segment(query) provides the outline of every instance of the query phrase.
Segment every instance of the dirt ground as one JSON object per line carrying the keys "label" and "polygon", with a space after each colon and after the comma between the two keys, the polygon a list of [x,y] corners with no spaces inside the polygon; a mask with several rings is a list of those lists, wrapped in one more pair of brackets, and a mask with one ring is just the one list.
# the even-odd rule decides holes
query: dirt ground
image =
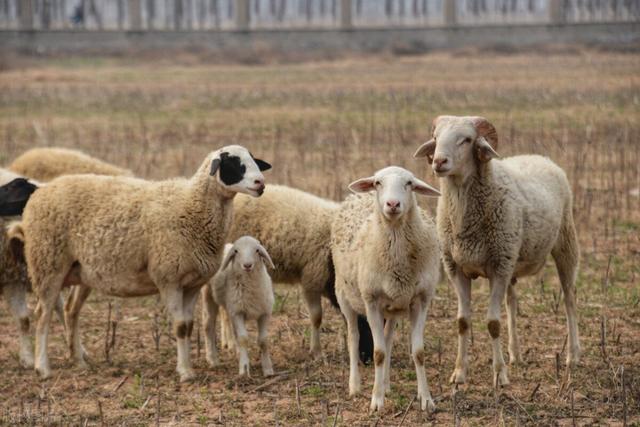
{"label": "dirt ground", "polygon": [[[193,173],[207,152],[227,143],[241,143],[275,166],[266,176],[269,181],[295,186],[338,201],[345,196],[347,183],[392,163],[406,167],[437,187],[437,182],[424,163],[410,157],[418,145],[429,137],[429,124],[438,113],[484,115],[498,128],[500,154],[537,153],[548,155],[567,171],[575,196],[574,208],[582,255],[577,287],[583,357],[569,378],[564,366],[566,329],[562,295],[552,261],[539,275],[519,281],[519,328],[524,364],[510,367],[511,385],[496,391],[491,384],[491,352],[484,320],[489,286],[482,280],[475,281],[469,383],[455,391],[448,383],[456,355],[455,294],[444,280],[439,286],[425,328],[427,377],[438,408],[435,413],[422,414],[414,401],[416,382],[408,345],[408,321],[401,322],[392,360],[392,388],[382,414],[367,413],[374,373],[371,366],[361,367],[363,394],[348,399],[345,331],[340,315],[326,302],[322,334],[323,358],[315,361],[308,356],[309,320],[297,288],[277,285],[271,338],[276,377],[266,379],[261,375],[256,344],[251,345],[252,378],[238,378],[235,355],[223,351],[221,367],[207,368],[199,319],[191,342],[198,379],[185,385],[177,382],[175,347],[168,321],[156,297],[124,300],[120,315],[109,308],[111,299],[94,292],[81,315],[84,344],[91,358],[88,370],[75,369],[67,359],[60,321],[52,321],[49,351],[54,372],[52,379],[41,382],[33,371],[19,368],[16,328],[7,310],[0,310],[0,424],[7,425],[416,425],[624,425],[640,425],[640,75],[640,55],[575,49],[529,53],[451,52],[415,57],[357,58],[337,61],[252,66],[212,64],[178,58],[149,61],[120,58],[55,58],[21,61],[0,71],[0,164],[4,164],[29,147],[51,145],[77,148],[133,170],[142,177],[157,179]],[[118,319],[113,347],[107,333]],[[435,200],[424,204],[433,212]]]}

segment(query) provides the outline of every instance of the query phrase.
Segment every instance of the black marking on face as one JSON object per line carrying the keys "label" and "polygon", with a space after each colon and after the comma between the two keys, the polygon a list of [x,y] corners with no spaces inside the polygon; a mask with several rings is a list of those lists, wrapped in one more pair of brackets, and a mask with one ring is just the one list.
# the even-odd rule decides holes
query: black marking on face
{"label": "black marking on face", "polygon": [[261,159],[256,158],[250,153],[252,159],[254,160],[260,171],[264,171],[268,170],[272,168],[272,165],[265,161]]}
{"label": "black marking on face", "polygon": [[0,216],[10,216],[21,215],[31,195],[38,187],[24,178],[17,178],[12,181],[0,187]]}
{"label": "black marking on face", "polygon": [[241,181],[244,177],[246,170],[246,166],[243,164],[238,156],[232,155],[226,152],[220,153],[220,179],[227,186],[235,184]]}

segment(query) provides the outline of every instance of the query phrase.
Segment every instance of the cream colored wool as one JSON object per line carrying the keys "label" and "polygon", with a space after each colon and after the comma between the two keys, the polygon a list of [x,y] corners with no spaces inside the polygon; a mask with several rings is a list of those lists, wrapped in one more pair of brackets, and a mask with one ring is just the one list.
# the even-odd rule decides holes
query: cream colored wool
{"label": "cream colored wool", "polygon": [[330,243],[331,220],[339,205],[334,202],[318,197],[297,189],[279,185],[267,185],[264,195],[258,199],[240,195],[234,201],[234,220],[227,240],[232,242],[244,235],[250,235],[259,240],[269,253],[276,267],[272,274],[273,281],[277,283],[299,284],[309,312],[312,325],[312,334],[310,342],[310,352],[316,356],[321,353],[319,334],[322,320],[321,296],[325,293],[325,288],[332,275]]}
{"label": "cream colored wool", "polygon": [[517,278],[535,274],[542,269],[549,254],[554,258],[564,293],[569,335],[567,365],[574,365],[578,360],[580,350],[575,305],[575,278],[578,266],[579,250],[572,213],[572,196],[570,186],[564,171],[549,159],[538,155],[521,155],[500,160],[496,158],[497,132],[485,118],[442,116],[434,120],[434,139],[424,144],[415,154],[421,157],[426,156],[433,164],[434,171],[440,176],[442,195],[438,203],[437,216],[438,233],[443,247],[445,269],[458,294],[458,320],[459,346],[456,367],[450,381],[464,384],[468,365],[468,344],[471,309],[471,280],[479,276],[489,278],[491,291],[487,323],[492,340],[494,379],[505,385],[509,382],[500,344],[500,313],[502,300],[506,298],[509,332],[509,350],[511,363],[521,360],[516,328],[516,301],[515,284]]}
{"label": "cream colored wool", "polygon": [[93,174],[115,176],[133,176],[132,172],[126,169],[121,168],[90,156],[80,151],[62,148],[47,147],[45,148],[35,148],[27,151],[15,159],[8,168],[17,174],[41,181],[46,182],[63,175],[82,174]]}
{"label": "cream colored wool", "polygon": [[[377,172],[373,177],[354,182],[349,188],[366,192],[366,188],[358,188],[358,183],[366,181],[373,186],[374,194],[350,196],[342,204],[333,222],[331,233],[331,245],[336,274],[336,295],[348,325],[350,364],[349,388],[351,396],[360,392],[360,376],[358,370],[358,332],[355,314],[366,314],[373,335],[374,347],[375,379],[370,410],[382,410],[385,392],[390,389],[390,365],[393,334],[397,317],[407,315],[411,321],[411,354],[415,365],[418,385],[418,399],[422,410],[433,410],[435,406],[430,394],[424,370],[423,336],[427,310],[439,279],[440,269],[440,254],[434,222],[417,205],[414,192],[435,195],[439,193],[413,176],[409,171],[396,167],[389,167]],[[386,213],[384,205],[400,205],[401,212],[399,217]]]}
{"label": "cream colored wool", "polygon": [[[271,279],[267,270],[267,264],[273,269],[272,262],[267,252],[256,239],[244,235],[232,244],[226,244],[223,264],[220,269],[202,290],[203,298],[203,321],[206,330],[205,339],[206,359],[214,367],[218,362],[218,354],[216,346],[215,327],[217,313],[219,308],[225,313],[221,322],[228,321],[231,325],[232,337],[239,351],[239,375],[249,375],[249,359],[247,353],[247,335],[245,322],[249,320],[256,321],[258,325],[258,344],[261,350],[263,373],[266,377],[274,374],[268,350],[268,326],[272,312],[274,297]],[[250,266],[250,271],[245,270],[245,266]]]}
{"label": "cream colored wool", "polygon": [[[254,182],[262,184],[264,179],[247,150],[238,146],[229,146],[209,154],[192,178],[153,182],[129,177],[111,177],[95,175],[79,175],[58,178],[34,193],[25,209],[22,223],[25,239],[25,253],[31,279],[43,309],[36,331],[36,368],[43,377],[49,377],[50,371],[46,351],[47,333],[52,304],[64,285],[77,282],[110,295],[128,297],[159,293],[173,317],[178,346],[178,372],[183,381],[193,377],[189,353],[189,338],[193,325],[193,307],[200,287],[210,279],[220,266],[220,256],[231,220],[232,200],[237,191],[246,191],[257,196],[259,192],[252,187]],[[219,160],[223,150],[239,156],[247,169],[239,183],[228,185],[221,183],[220,173],[210,176],[213,159]],[[77,341],[72,344],[78,352],[81,344]],[[77,354],[78,362],[83,355]]]}

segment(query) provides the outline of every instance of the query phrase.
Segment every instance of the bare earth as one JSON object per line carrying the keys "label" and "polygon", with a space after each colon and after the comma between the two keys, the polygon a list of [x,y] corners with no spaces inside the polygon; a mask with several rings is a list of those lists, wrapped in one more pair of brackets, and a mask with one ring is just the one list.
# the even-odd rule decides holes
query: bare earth
{"label": "bare earth", "polygon": [[212,370],[206,366],[199,325],[193,339],[193,355],[198,375],[196,382],[180,385],[175,374],[175,347],[168,322],[155,297],[125,300],[107,362],[105,352],[109,322],[109,298],[94,293],[81,314],[84,341],[91,358],[89,370],[74,369],[66,359],[61,324],[54,319],[50,342],[54,378],[44,382],[18,366],[16,327],[6,310],[0,311],[0,424],[117,425],[177,424],[280,425],[487,425],[605,425],[640,424],[640,75],[640,55],[577,50],[503,55],[470,52],[442,53],[406,58],[379,57],[289,65],[211,65],[186,57],[145,63],[129,59],[75,58],[30,61],[0,70],[0,164],[5,164],[28,147],[50,145],[74,147],[136,171],[140,176],[157,179],[193,173],[206,153],[226,143],[240,143],[275,165],[267,180],[295,186],[337,200],[345,196],[347,183],[392,163],[406,167],[438,186],[425,164],[410,157],[417,146],[429,137],[429,123],[438,113],[485,115],[499,129],[499,154],[545,153],[567,170],[574,191],[576,220],[582,246],[581,268],[577,285],[583,358],[570,379],[566,377],[564,308],[558,281],[551,261],[540,275],[518,282],[520,299],[518,323],[525,364],[510,368],[511,386],[495,391],[491,385],[490,347],[484,320],[488,290],[487,282],[478,280],[474,288],[474,315],[470,383],[453,393],[447,381],[454,365],[456,341],[454,293],[443,280],[430,311],[426,328],[427,374],[438,408],[435,414],[420,414],[413,399],[417,386],[408,348],[408,321],[400,324],[401,333],[392,360],[392,389],[383,414],[367,414],[374,368],[363,367],[363,396],[349,400],[342,318],[326,301],[322,340],[325,358],[312,361],[308,356],[309,319],[296,288],[279,285],[271,336],[276,377],[268,380],[260,374],[257,345],[252,346],[252,378],[238,378],[235,355],[223,352],[223,366]]}

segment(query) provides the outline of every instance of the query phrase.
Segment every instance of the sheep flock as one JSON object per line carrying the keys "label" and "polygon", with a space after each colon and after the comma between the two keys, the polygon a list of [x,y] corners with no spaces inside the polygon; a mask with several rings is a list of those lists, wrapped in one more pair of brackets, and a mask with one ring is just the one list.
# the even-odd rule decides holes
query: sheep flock
{"label": "sheep flock", "polygon": [[[296,370],[296,366],[273,366],[269,349],[279,345],[277,337],[268,335],[274,304],[273,282],[299,285],[311,325],[309,341],[310,358],[322,359],[322,296],[328,299],[344,319],[348,352],[348,396],[361,394],[360,366],[371,361],[375,376],[368,410],[381,411],[391,387],[392,348],[399,321],[405,317],[409,323],[410,361],[414,364],[418,406],[424,411],[436,410],[425,371],[426,351],[423,338],[429,334],[428,312],[443,270],[457,299],[458,309],[451,339],[458,342],[457,360],[449,381],[455,386],[468,383],[472,280],[486,277],[490,287],[486,324],[494,387],[509,385],[508,366],[522,362],[517,326],[517,279],[539,273],[550,254],[556,266],[565,305],[567,333],[566,371],[577,370],[580,351],[575,285],[580,252],[574,224],[571,186],[564,171],[547,157],[526,154],[500,158],[497,131],[487,119],[477,116],[438,116],[433,122],[431,139],[418,147],[413,157],[426,158],[426,164],[438,178],[438,190],[407,169],[392,165],[355,180],[348,187],[353,194],[336,203],[294,188],[268,183],[270,163],[253,156],[248,147],[229,145],[211,150],[191,177],[152,181],[135,177],[132,172],[72,150],[49,148],[30,149],[0,172],[0,250],[0,289],[20,333],[16,347],[22,367],[34,369],[44,381],[53,375],[48,356],[50,322],[55,312],[63,323],[70,360],[82,367],[89,356],[83,346],[80,324],[82,306],[93,290],[115,299],[158,295],[171,320],[176,349],[176,372],[180,382],[192,381],[199,376],[191,361],[196,301],[201,300],[206,360],[213,367],[220,362],[219,347],[235,350],[239,376],[257,375],[250,369],[248,321],[257,322],[261,369],[265,378],[283,369]],[[502,354],[502,301],[507,309],[508,359]],[[417,205],[420,197],[438,197],[436,216]],[[28,308],[27,292],[33,292],[34,310]]]}

